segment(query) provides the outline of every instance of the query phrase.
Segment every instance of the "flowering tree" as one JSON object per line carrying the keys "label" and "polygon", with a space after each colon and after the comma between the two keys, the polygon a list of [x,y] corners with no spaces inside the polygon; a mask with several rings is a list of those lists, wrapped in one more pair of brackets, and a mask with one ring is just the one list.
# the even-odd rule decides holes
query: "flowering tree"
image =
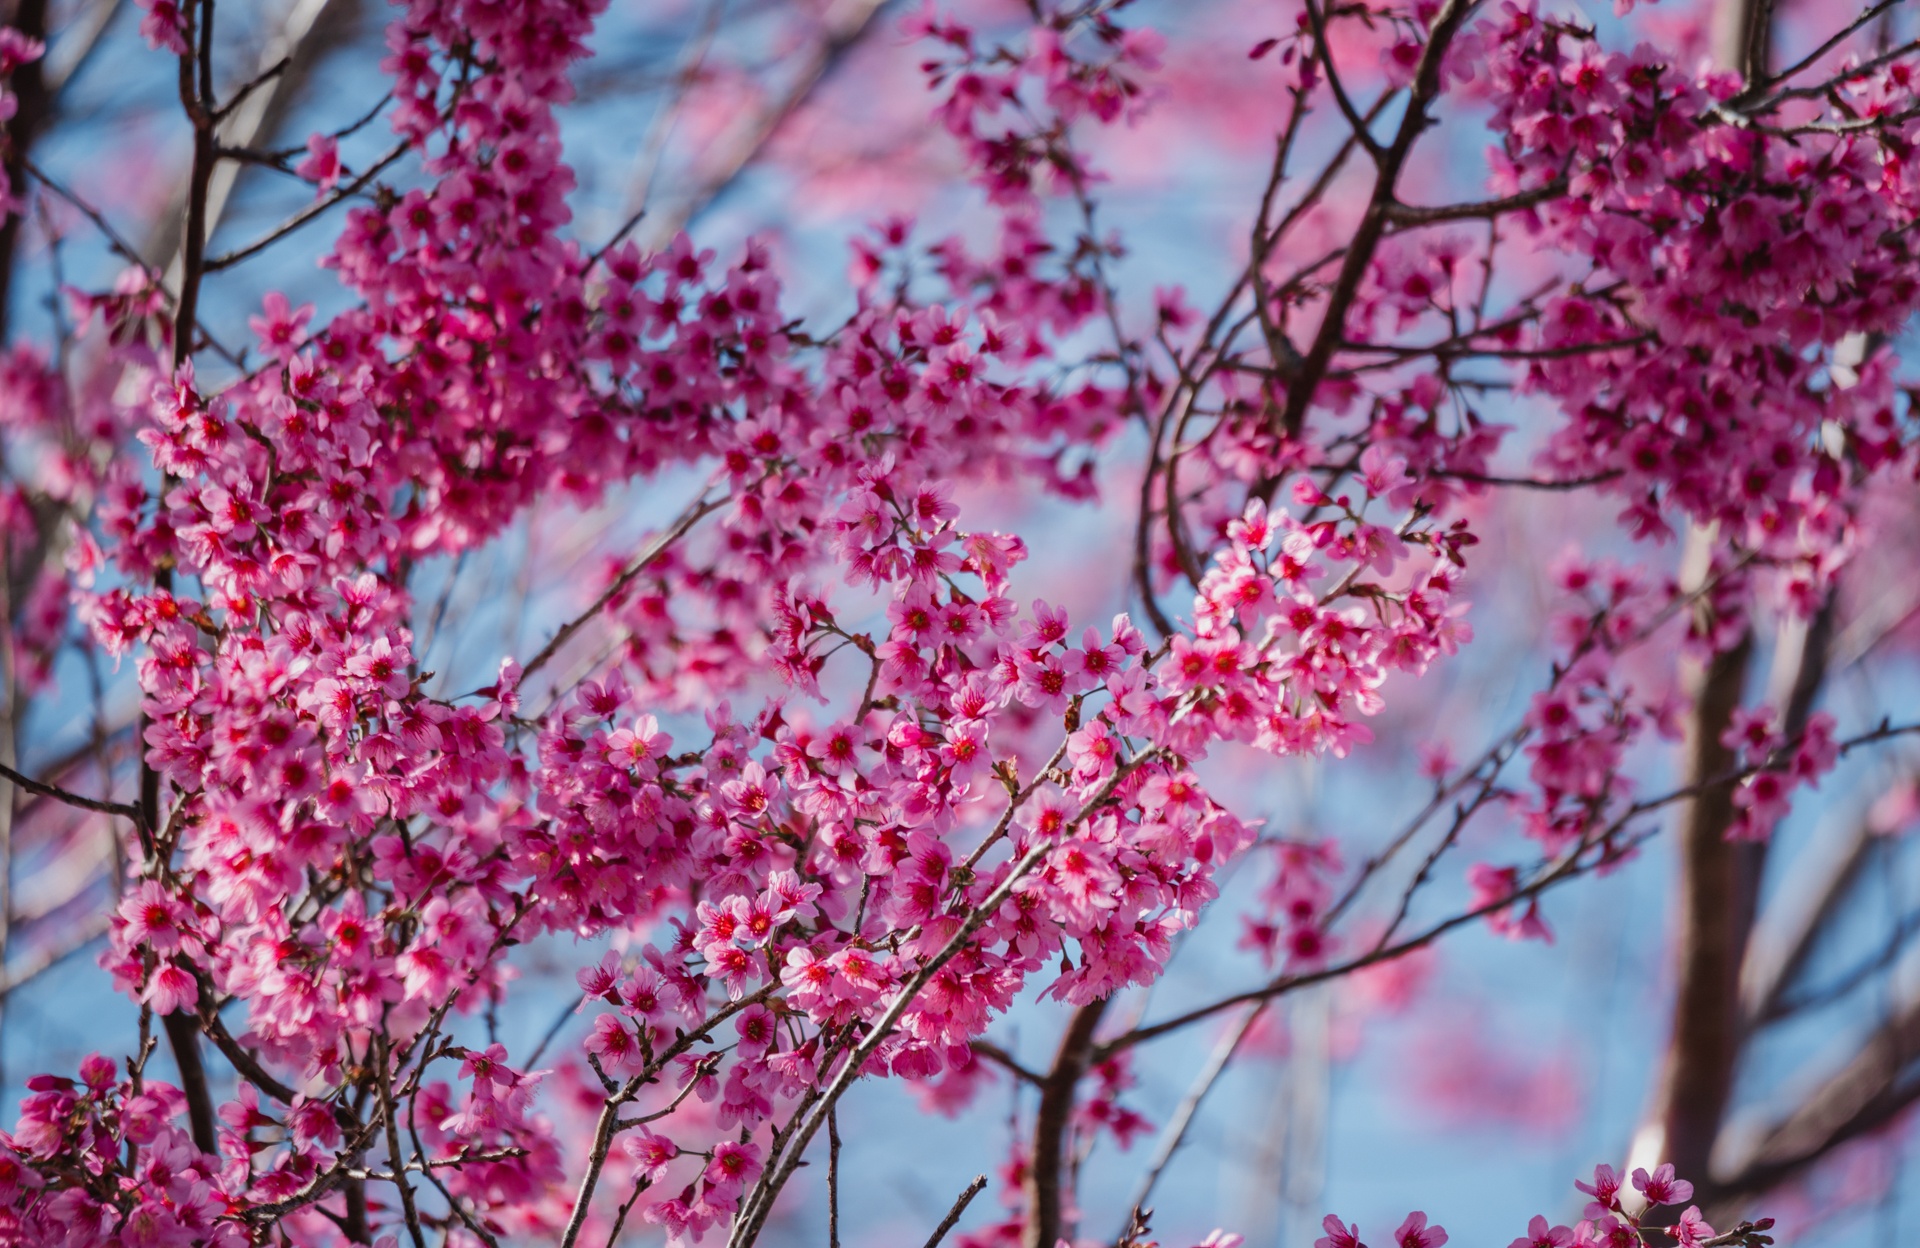
{"label": "flowering tree", "polygon": [[[1841,591],[1898,558],[1913,518],[1914,418],[1891,345],[1920,301],[1917,45],[1897,41],[1886,2],[1787,47],[1765,2],[1725,9],[1713,57],[1617,43],[1576,14],[1521,0],[1287,6],[1241,14],[1241,48],[1276,104],[1238,270],[1131,301],[1103,219],[1102,135],[1184,100],[1158,73],[1179,51],[1111,2],[932,8],[905,20],[926,100],[989,226],[938,241],[886,220],[856,241],[846,319],[794,316],[772,248],[755,240],[722,257],[677,229],[754,158],[881,15],[874,3],[791,10],[799,60],[673,204],[593,239],[574,232],[562,118],[588,68],[602,6],[589,0],[413,0],[385,26],[387,91],[290,150],[270,144],[318,18],[303,4],[257,67],[224,42],[212,0],[142,0],[143,56],[171,59],[192,156],[156,262],[103,205],[45,169],[61,81],[111,20],[52,31],[46,4],[22,2],[0,40],[10,192],[0,283],[36,238],[68,300],[45,339],[11,327],[1,404],[7,459],[2,834],[114,847],[104,968],[139,1013],[139,1047],[34,1078],[0,1158],[7,1243],[613,1243],[636,1227],[743,1248],[764,1236],[803,1164],[823,1170],[838,1245],[840,1101],[861,1080],[904,1080],[953,1109],[998,1077],[1026,1087],[997,1218],[959,1234],[967,1244],[1149,1243],[1152,1192],[1206,1092],[1277,998],[1418,953],[1470,924],[1540,938],[1551,894],[1623,864],[1679,816],[1678,1003],[1665,1073],[1624,1175],[1599,1165],[1573,1226],[1536,1218],[1515,1246],[1766,1244],[1751,1200],[1900,1112],[1920,1034],[1909,1006],[1854,1069],[1729,1170],[1714,1157],[1741,1047],[1792,987],[1817,922],[1750,954],[1762,856],[1774,827],[1837,760],[1920,730],[1910,718],[1843,726],[1819,701],[1847,628],[1896,635]],[[1517,723],[1426,758],[1431,800],[1391,836],[1283,834],[1229,791],[1236,768],[1313,756],[1412,770],[1357,750],[1471,638],[1474,553],[1514,501],[1618,516],[1557,569],[1550,661]],[[462,564],[561,511],[591,518],[620,561],[536,647],[434,652]],[[1078,619],[1021,587],[1034,543],[969,503],[986,487],[1127,503],[1102,552],[1132,610]],[[1222,1039],[1122,1210],[1083,1209],[1073,1179],[1091,1142],[1147,1126],[1123,1101],[1138,1046],[1224,1020]],[[1159,1016],[1143,1000],[1239,863],[1260,874],[1246,989]],[[482,1029],[516,1001],[515,947],[572,937],[584,1034],[518,1053]],[[267,294],[238,339],[209,312],[223,279],[330,224],[331,314]],[[138,721],[34,767],[15,740],[32,707],[79,704],[93,660],[137,683]],[[302,179],[312,200],[278,227],[219,251],[215,230],[242,167]],[[1039,1067],[988,1034],[1018,1000],[1061,1014],[1058,1051]],[[112,283],[77,287],[58,272],[61,240],[83,234],[120,257]],[[1493,145],[1477,190],[1421,173],[1455,133]],[[637,544],[606,517],[640,484],[684,503]],[[1416,1212],[1387,1237],[1399,1248],[1439,1248],[1447,1234]],[[1745,692],[1764,627],[1774,631],[1775,693]],[[1670,784],[1647,761],[1663,732],[1686,742]],[[1321,1248],[1355,1248],[1361,1230],[1329,1216]],[[954,1232],[982,1178],[932,1234]]]}

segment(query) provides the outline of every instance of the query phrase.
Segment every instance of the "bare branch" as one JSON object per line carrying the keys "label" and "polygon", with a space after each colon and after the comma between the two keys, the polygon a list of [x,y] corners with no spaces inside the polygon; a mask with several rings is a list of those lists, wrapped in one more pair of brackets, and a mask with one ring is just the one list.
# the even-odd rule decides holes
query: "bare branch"
{"label": "bare branch", "polygon": [[0,762],[0,776],[25,791],[79,809],[129,818],[137,822],[142,818],[139,808],[130,803],[116,802],[87,797],[34,779],[19,772],[10,766]]}
{"label": "bare branch", "polygon": [[395,144],[361,174],[288,218],[253,241],[231,251],[209,258],[204,266],[207,272],[215,272],[227,269],[259,254],[324,214],[333,207],[359,193],[380,174],[397,162],[410,148],[405,141]]}
{"label": "bare branch", "polygon": [[[349,32],[360,0],[283,0],[280,18],[260,49],[252,76],[222,105],[213,98],[210,83],[203,109],[212,145],[212,165],[206,177],[202,239],[203,273],[224,268],[204,259],[204,249],[225,216],[248,160],[235,161],[234,155],[271,140],[314,67],[332,45]],[[185,290],[189,236],[182,231],[150,237],[148,254],[171,257],[167,265],[168,287]],[[177,193],[176,204],[191,203],[192,183]]]}
{"label": "bare branch", "polygon": [[1129,1224],[1145,1216],[1154,1187],[1183,1141],[1204,1099],[1227,1068],[1242,1041],[1267,1008],[1268,1002],[1262,1001],[1249,1008],[1236,1023],[1223,1034],[1162,1133],[1154,1154],[1129,1205]]}
{"label": "bare branch", "polygon": [[[1754,94],[1792,79],[1813,66],[1847,39],[1882,15],[1901,4],[1904,0],[1878,0],[1795,63],[1775,74],[1763,74],[1756,80],[1751,80],[1746,93]],[[1763,108],[1774,105],[1787,96],[1781,95],[1769,100]],[[1871,72],[1862,69],[1855,72]]]}
{"label": "bare branch", "polygon": [[1415,73],[1406,108],[1393,142],[1378,159],[1379,169],[1370,199],[1347,247],[1342,266],[1327,299],[1321,323],[1297,376],[1288,387],[1286,404],[1279,422],[1279,431],[1289,438],[1298,437],[1315,393],[1345,335],[1345,321],[1363,277],[1390,222],[1389,210],[1395,201],[1396,184],[1419,134],[1430,124],[1426,109],[1441,91],[1441,63],[1453,39],[1475,5],[1472,0],[1448,0],[1435,17]]}
{"label": "bare branch", "polygon": [[425,1240],[411,1182],[406,1176],[399,1139],[392,1085],[391,1055],[386,1040],[384,1019],[383,1026],[374,1033],[374,1079],[388,1144],[389,1161],[394,1171],[393,1182],[399,1193],[405,1224],[416,1248],[425,1248]]}
{"label": "bare branch", "polygon": [[204,1153],[217,1156],[218,1151],[212,1099],[198,1045],[198,1031],[191,1016],[182,1010],[164,1015],[163,1026],[173,1052],[182,1092],[187,1100],[190,1132],[197,1148]]}
{"label": "bare branch", "polygon": [[637,577],[695,524],[727,501],[726,495],[711,499],[697,498],[667,530],[654,538],[641,553],[586,610],[563,625],[548,643],[522,669],[523,680],[541,668],[583,627],[595,617]]}
{"label": "bare branch", "polygon": [[732,187],[788,119],[803,106],[844,57],[863,40],[877,14],[892,0],[844,0],[830,11],[827,31],[794,76],[787,89],[747,122],[717,164],[680,203],[662,213],[650,233],[654,238],[668,240]]}
{"label": "bare branch", "polygon": [[1027,1217],[1022,1241],[1026,1248],[1051,1248],[1062,1237],[1063,1179],[1067,1135],[1079,1081],[1088,1068],[1095,1031],[1109,1003],[1105,997],[1079,1007],[1071,1017],[1053,1064],[1042,1082],[1025,1182]]}
{"label": "bare branch", "polygon": [[947,1214],[926,1242],[924,1248],[936,1248],[957,1223],[969,1204],[988,1185],[985,1174],[977,1176],[959,1196]]}
{"label": "bare branch", "polygon": [[1543,186],[1494,200],[1430,207],[1413,206],[1395,202],[1388,206],[1387,215],[1394,224],[1407,227],[1469,219],[1491,218],[1538,205],[1566,194],[1567,183],[1564,177],[1557,178]]}
{"label": "bare branch", "polygon": [[976,1055],[987,1059],[1001,1066],[1024,1082],[1037,1086],[1044,1084],[1045,1076],[1025,1066],[1000,1046],[984,1040],[973,1040],[969,1046]]}
{"label": "bare branch", "polygon": [[1768,1127],[1726,1176],[1708,1189],[1713,1202],[1726,1204],[1782,1183],[1843,1144],[1884,1125],[1920,1096],[1920,1081],[1901,1078],[1920,1051],[1920,994],[1909,993],[1889,1018],[1869,1036],[1850,1060],[1806,1095],[1787,1116]]}
{"label": "bare branch", "polygon": [[1305,0],[1304,8],[1314,40],[1316,58],[1326,73],[1329,88],[1337,106],[1351,128],[1354,136],[1376,162],[1386,159],[1386,151],[1370,132],[1367,121],[1363,119],[1353,104],[1341,81],[1327,36],[1324,15],[1315,0]]}
{"label": "bare branch", "polygon": [[[1172,1033],[1233,1008],[1279,996],[1399,958],[1432,944],[1452,931],[1537,896],[1585,874],[1616,863],[1658,833],[1655,826],[1627,836],[1628,829],[1643,817],[1715,790],[1728,789],[1754,773],[1779,766],[1772,762],[1733,770],[1632,804],[1604,825],[1590,829],[1578,843],[1541,867],[1516,891],[1433,923],[1426,929],[1392,945],[1378,946],[1359,956],[1313,970],[1284,973],[1262,986],[1221,998],[1155,1024],[1140,1026],[1095,1047],[1094,1063],[1133,1046]],[[1890,720],[1838,743],[1838,753],[1843,757],[1860,748],[1904,736],[1920,734],[1920,722],[1895,723]]]}
{"label": "bare branch", "polygon": [[[6,119],[0,149],[5,152],[0,174],[5,180],[0,190],[5,190],[16,203],[25,201],[29,154],[51,114],[51,100],[42,63],[36,58],[15,66],[6,83],[14,105],[11,115]],[[14,210],[0,219],[0,343],[7,342],[14,270],[26,214]],[[44,40],[48,33],[49,0],[23,0],[11,10],[7,24],[29,38]]]}
{"label": "bare branch", "polygon": [[828,1118],[829,1162],[827,1186],[828,1210],[829,1248],[840,1248],[839,1225],[839,1179],[841,1144],[837,1121],[837,1113],[830,1110]]}

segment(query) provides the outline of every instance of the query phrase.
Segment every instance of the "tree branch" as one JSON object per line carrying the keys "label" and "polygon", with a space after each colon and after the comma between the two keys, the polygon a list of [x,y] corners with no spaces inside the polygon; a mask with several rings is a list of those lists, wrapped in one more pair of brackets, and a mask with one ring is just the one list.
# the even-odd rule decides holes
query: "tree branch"
{"label": "tree branch", "polygon": [[784,92],[751,120],[711,173],[699,183],[683,202],[663,213],[648,234],[664,243],[730,189],[786,121],[809,100],[816,89],[866,34],[877,14],[892,0],[845,0],[843,13],[830,15],[827,32]]}
{"label": "tree branch", "polygon": [[709,500],[703,497],[691,504],[667,530],[654,538],[641,553],[586,610],[564,624],[549,641],[522,669],[521,677],[523,681],[541,668],[583,627],[595,617],[637,577],[695,524],[727,501],[727,495]]}
{"label": "tree branch", "polygon": [[1089,1066],[1094,1034],[1109,1002],[1103,997],[1078,1008],[1071,1017],[1053,1063],[1042,1083],[1025,1183],[1027,1218],[1022,1240],[1024,1248],[1052,1248],[1062,1236],[1063,1179],[1066,1140],[1079,1081]]}
{"label": "tree branch", "polygon": [[936,1248],[957,1223],[970,1203],[987,1185],[987,1177],[983,1174],[977,1176],[959,1196],[954,1204],[926,1242],[923,1248]]}
{"label": "tree branch", "polygon": [[162,1021],[175,1061],[188,1107],[190,1132],[196,1147],[203,1153],[217,1156],[217,1135],[212,1100],[198,1045],[198,1030],[191,1015],[183,1010],[164,1015]]}
{"label": "tree branch", "polygon": [[139,808],[133,804],[90,798],[31,778],[4,763],[0,763],[0,776],[22,790],[79,809],[125,817],[139,822],[142,816]]}
{"label": "tree branch", "polygon": [[[1739,971],[1758,882],[1758,857],[1748,845],[1729,842],[1726,835],[1736,813],[1730,788],[1706,790],[1687,804],[1678,833],[1680,861],[1680,914],[1676,953],[1678,967],[1672,1030],[1652,1112],[1630,1160],[1637,1165],[1671,1161],[1680,1173],[1704,1175],[1730,1092],[1743,1038],[1738,988]],[[1720,740],[1740,704],[1752,650],[1751,636],[1743,634],[1737,645],[1694,668],[1687,679],[1694,706],[1687,728],[1687,777],[1693,782],[1731,767],[1734,755]]]}
{"label": "tree branch", "polygon": [[1779,1185],[1843,1144],[1884,1125],[1920,1096],[1920,1080],[1901,1081],[1901,1076],[1920,1053],[1920,995],[1909,993],[1896,1012],[1874,1031],[1845,1065],[1818,1085],[1795,1109],[1768,1129],[1726,1177],[1709,1185],[1702,1203],[1716,1206],[1715,1213],[1732,1209],[1741,1198]]}
{"label": "tree branch", "polygon": [[[1053,840],[1041,840],[1015,862],[1000,883],[969,911],[966,919],[941,948],[901,987],[859,1045],[847,1057],[800,1127],[792,1131],[784,1145],[784,1156],[771,1151],[766,1169],[742,1205],[728,1239],[729,1248],[747,1248],[755,1242],[781,1190],[797,1169],[807,1147],[822,1126],[826,1116],[897,1025],[901,1017],[943,967],[964,948],[1054,847]],[[1105,805],[1122,782],[1143,764],[1163,757],[1158,749],[1149,749],[1116,769],[1099,790],[1064,823],[1057,836],[1071,836],[1091,814]]]}
{"label": "tree branch", "polygon": [[[15,101],[14,114],[5,123],[0,173],[4,174],[6,188],[15,202],[25,202],[27,187],[27,163],[32,147],[52,112],[42,61],[34,60],[17,65],[10,76],[8,88]],[[25,212],[10,212],[0,219],[0,345],[9,341],[13,278]],[[44,41],[47,35],[48,0],[22,0],[6,23],[27,37]]]}
{"label": "tree branch", "polygon": [[1304,8],[1314,40],[1316,56],[1325,72],[1329,88],[1339,110],[1350,126],[1355,138],[1378,163],[1386,157],[1386,151],[1371,134],[1366,121],[1360,115],[1342,84],[1327,37],[1324,16],[1316,0],[1305,0]]}
{"label": "tree branch", "polygon": [[1441,92],[1441,65],[1445,52],[1474,6],[1474,0],[1448,0],[1436,16],[1416,71],[1405,111],[1393,142],[1378,159],[1378,172],[1370,199],[1346,250],[1342,266],[1328,297],[1321,323],[1296,377],[1288,387],[1287,401],[1280,420],[1280,431],[1288,438],[1297,437],[1303,427],[1306,412],[1345,335],[1345,319],[1390,220],[1396,185],[1417,137],[1430,122],[1425,109]]}
{"label": "tree branch", "polygon": [[1395,202],[1388,205],[1387,215],[1394,224],[1407,227],[1461,220],[1491,218],[1538,205],[1564,195],[1568,189],[1566,179],[1562,176],[1540,187],[1493,200],[1428,207],[1413,206]]}
{"label": "tree branch", "polygon": [[1268,1007],[1268,1001],[1252,1005],[1234,1025],[1224,1033],[1165,1128],[1147,1169],[1129,1204],[1129,1225],[1145,1218],[1149,1199],[1159,1179],[1182,1143],[1204,1099],[1227,1068],[1242,1041]]}

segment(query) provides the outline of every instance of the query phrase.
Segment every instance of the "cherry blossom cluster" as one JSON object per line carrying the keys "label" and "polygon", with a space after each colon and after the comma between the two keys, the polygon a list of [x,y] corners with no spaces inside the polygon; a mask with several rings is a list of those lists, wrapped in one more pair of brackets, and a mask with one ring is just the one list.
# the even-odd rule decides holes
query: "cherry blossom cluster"
{"label": "cherry blossom cluster", "polygon": [[1327,912],[1334,899],[1335,883],[1343,867],[1337,844],[1331,840],[1282,840],[1271,842],[1274,872],[1262,885],[1257,913],[1243,917],[1244,928],[1239,947],[1257,950],[1268,967],[1282,961],[1296,967],[1316,967],[1335,951],[1335,942],[1326,929]]}
{"label": "cherry blossom cluster", "polygon": [[[1591,1183],[1576,1180],[1575,1187],[1589,1198],[1582,1219],[1573,1226],[1551,1224],[1545,1216],[1532,1217],[1527,1233],[1514,1239],[1508,1248],[1646,1248],[1650,1245],[1701,1248],[1709,1243],[1767,1243],[1764,1232],[1772,1226],[1770,1219],[1743,1225],[1729,1237],[1718,1238],[1692,1201],[1694,1184],[1675,1177],[1674,1166],[1663,1164],[1652,1171],[1636,1168],[1630,1177],[1631,1190],[1610,1165],[1597,1165]],[[1418,1211],[1409,1214],[1391,1236],[1392,1248],[1440,1248],[1450,1240],[1446,1231]],[[1322,1225],[1327,1234],[1315,1241],[1315,1248],[1365,1248],[1358,1227],[1329,1214]],[[1688,1204],[1677,1219],[1653,1218],[1656,1209]]]}
{"label": "cherry blossom cluster", "polygon": [[1628,504],[1622,519],[1638,534],[1666,534],[1672,511],[1722,527],[1724,539],[1787,565],[1806,602],[1852,549],[1848,478],[1906,458],[1910,436],[1885,349],[1870,346],[1906,320],[1920,298],[1920,263],[1906,238],[1920,201],[1909,154],[1919,131],[1909,108],[1911,63],[1897,59],[1868,72],[1839,74],[1829,91],[1744,92],[1736,75],[1686,76],[1657,48],[1607,51],[1591,33],[1546,18],[1531,4],[1506,4],[1489,24],[1487,69],[1501,146],[1494,189],[1508,195],[1555,189],[1531,214],[1537,236],[1590,261],[1576,288],[1551,298],[1527,342],[1540,348],[1527,382],[1555,399],[1570,419],[1555,433],[1550,461],[1568,477],[1604,476]]}
{"label": "cherry blossom cluster", "polygon": [[180,1089],[141,1074],[144,1059],[129,1062],[125,1078],[111,1059],[94,1054],[81,1063],[77,1079],[47,1074],[33,1076],[21,1104],[19,1121],[0,1148],[0,1185],[7,1203],[0,1219],[6,1238],[19,1243],[206,1245],[235,1248],[250,1242],[242,1226],[229,1219],[228,1178],[219,1159],[200,1152],[178,1122],[186,1107]]}
{"label": "cherry blossom cluster", "polygon": [[[579,1237],[600,1182],[678,1243],[731,1226],[749,1242],[849,1079],[891,1075],[957,1111],[993,1076],[982,1038],[1024,992],[1083,1008],[1157,979],[1233,861],[1259,844],[1276,860],[1242,944],[1293,971],[1328,963],[1343,859],[1337,842],[1272,840],[1209,790],[1207,760],[1246,747],[1280,757],[1350,754],[1390,692],[1470,641],[1462,582],[1500,435],[1435,350],[1407,348],[1417,367],[1309,366],[1285,335],[1316,306],[1358,355],[1445,323],[1457,348],[1496,344],[1557,410],[1546,466],[1624,495],[1635,536],[1660,536],[1683,515],[1723,532],[1707,587],[1689,595],[1622,564],[1569,565],[1558,663],[1519,731],[1531,787],[1498,794],[1546,856],[1610,863],[1633,801],[1628,754],[1676,713],[1620,656],[1691,606],[1699,651],[1729,645],[1750,588],[1741,555],[1787,566],[1805,606],[1858,540],[1852,509],[1863,480],[1911,458],[1885,353],[1848,348],[1900,325],[1920,296],[1904,233],[1917,203],[1906,118],[1840,132],[1810,102],[1760,110],[1728,79],[1683,80],[1654,53],[1603,54],[1592,36],[1510,3],[1451,42],[1441,82],[1486,93],[1504,141],[1495,191],[1589,270],[1494,321],[1465,236],[1388,237],[1336,306],[1321,262],[1269,291],[1264,254],[1249,269],[1267,362],[1213,347],[1177,292],[1158,299],[1152,332],[1171,370],[1130,337],[1107,272],[1122,248],[1092,235],[1092,172],[1076,128],[1124,123],[1144,109],[1162,41],[1099,4],[1041,9],[1025,40],[995,45],[932,9],[916,20],[941,122],[999,217],[984,253],[954,238],[930,246],[937,282],[916,281],[911,223],[886,222],[855,245],[856,312],[824,339],[789,319],[766,246],[724,263],[683,234],[659,250],[573,238],[558,117],[602,2],[412,0],[387,29],[390,120],[422,178],[356,201],[326,262],[353,303],[327,322],[273,294],[251,321],[253,368],[161,363],[174,305],[152,272],[76,300],[140,379],[81,437],[62,416],[49,362],[23,347],[0,366],[5,433],[44,442],[52,496],[87,516],[67,559],[76,611],[107,655],[133,657],[144,717],[131,869],[102,962],[150,1026],[190,1023],[240,1076],[210,1141],[194,1142],[184,1093],[96,1058],[73,1081],[42,1076],[0,1154],[0,1212],[28,1243],[238,1244],[269,1222],[316,1244],[435,1220],[452,1242]],[[503,656],[486,688],[447,697],[422,668],[409,575],[422,561],[480,550],[538,506],[598,504],[673,478],[704,487],[648,553],[609,560],[597,604],[536,655]],[[1084,619],[1020,591],[1027,540],[980,525],[955,500],[981,481],[1087,499],[1101,488],[1095,462],[1148,435],[1140,580],[1150,615]],[[509,998],[508,949],[543,935],[599,942],[608,952],[577,975],[586,1034],[547,1070],[497,1044],[462,1043],[459,1021]],[[1831,719],[1790,741],[1759,711],[1734,725],[1740,834],[1760,836],[1837,755]],[[1145,1131],[1124,1050],[1094,1063],[1075,1129],[1125,1145]],[[1580,1229],[1537,1225],[1516,1247],[1645,1243],[1604,1166]],[[1472,907],[1509,936],[1548,935],[1519,867],[1471,867]],[[1437,5],[1391,16],[1387,84],[1416,87]],[[66,626],[63,580],[51,576],[24,611],[31,653],[49,656]],[[1842,83],[1857,115],[1885,113],[1905,80],[1897,63]],[[191,7],[153,0],[142,28],[155,47],[188,57]],[[548,662],[586,624],[613,638],[610,656],[570,679]],[[298,171],[326,193],[344,176],[335,140],[317,135]],[[1441,1248],[1447,1234],[1416,1213],[1394,1234],[1397,1248]],[[546,1110],[578,1100],[599,1120],[582,1142]],[[1687,1200],[1665,1171],[1634,1180],[1651,1204]],[[1016,1239],[1029,1212],[1009,1191],[1009,1218],[972,1242]],[[29,525],[34,499],[0,496],[0,527]],[[1070,242],[1049,225],[1048,202],[1083,212]],[[39,50],[0,36],[0,76]],[[144,455],[87,456],[127,428]],[[1320,1248],[1358,1248],[1357,1231],[1330,1219]],[[1315,411],[1296,429],[1282,415],[1298,384]],[[1677,1231],[1689,1248],[1712,1236],[1692,1210]]]}

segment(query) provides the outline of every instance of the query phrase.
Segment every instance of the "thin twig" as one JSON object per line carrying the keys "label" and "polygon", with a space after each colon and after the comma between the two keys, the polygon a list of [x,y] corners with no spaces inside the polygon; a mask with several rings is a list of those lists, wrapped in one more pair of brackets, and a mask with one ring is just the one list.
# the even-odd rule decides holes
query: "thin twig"
{"label": "thin twig", "polygon": [[569,1019],[579,1012],[586,999],[583,993],[578,1000],[558,1015],[526,1059],[526,1065],[530,1068],[536,1066],[544,1053],[566,1024]]}
{"label": "thin twig", "polygon": [[1316,56],[1325,72],[1330,90],[1338,108],[1352,129],[1354,136],[1378,163],[1386,158],[1386,149],[1374,138],[1345,89],[1333,59],[1332,50],[1328,40],[1324,16],[1315,0],[1305,0],[1304,8],[1314,40]]}
{"label": "thin twig", "polygon": [[203,267],[205,272],[217,272],[234,266],[264,251],[345,200],[357,194],[380,174],[399,160],[409,149],[409,143],[401,141],[388,150],[379,160],[351,182],[336,188],[333,192],[294,214],[253,241],[236,249],[207,259]]}
{"label": "thin twig", "polygon": [[[1428,946],[1450,932],[1532,898],[1573,879],[1618,862],[1657,833],[1657,826],[1615,843],[1615,839],[1639,818],[1693,798],[1706,791],[1727,788],[1763,771],[1783,769],[1784,762],[1773,760],[1740,768],[1630,804],[1616,817],[1587,835],[1558,858],[1544,864],[1531,880],[1512,892],[1457,913],[1400,942],[1319,969],[1282,974],[1265,985],[1223,998],[1155,1024],[1139,1027],[1096,1046],[1093,1058],[1095,1064],[1138,1044],[1171,1033],[1242,1004],[1266,1000],[1399,958]],[[1879,726],[1838,743],[1837,752],[1842,757],[1861,747],[1902,736],[1920,734],[1920,722],[1897,724],[1884,719]],[[1611,845],[1613,849],[1588,859],[1589,851]]]}
{"label": "thin twig", "polygon": [[936,1248],[957,1223],[970,1203],[987,1186],[987,1177],[983,1174],[976,1177],[960,1195],[945,1217],[926,1242],[924,1248]]}
{"label": "thin twig", "polygon": [[1343,264],[1327,299],[1321,323],[1298,374],[1288,388],[1286,405],[1279,420],[1279,431],[1290,439],[1299,435],[1318,386],[1325,377],[1344,336],[1346,317],[1387,227],[1398,178],[1421,131],[1430,123],[1425,110],[1441,91],[1441,63],[1450,44],[1474,6],[1473,0],[1449,0],[1435,17],[1413,79],[1413,84],[1395,139],[1378,159],[1379,168],[1371,197],[1345,251]]}
{"label": "thin twig", "polygon": [[0,762],[0,778],[4,778],[25,791],[81,809],[125,817],[138,822],[142,817],[138,807],[130,803],[116,802],[86,797],[31,778]]}
{"label": "thin twig", "polygon": [[[1182,1143],[1204,1099],[1226,1069],[1240,1044],[1270,1003],[1262,1001],[1251,1006],[1237,1023],[1223,1035],[1163,1131],[1154,1155],[1129,1205],[1129,1225],[1144,1215],[1147,1202],[1161,1175]],[[1124,1229],[1121,1238],[1115,1240],[1117,1247],[1124,1238]]]}
{"label": "thin twig", "polygon": [[697,522],[725,503],[726,495],[711,499],[699,498],[664,532],[656,537],[635,561],[628,566],[586,610],[563,625],[543,649],[524,665],[521,675],[523,681],[549,662],[566,642],[597,615],[636,578]]}
{"label": "thin twig", "polygon": [[829,1145],[829,1163],[827,1183],[829,1248],[839,1248],[839,1173],[841,1142],[837,1124],[837,1109],[829,1111],[827,1122]]}

